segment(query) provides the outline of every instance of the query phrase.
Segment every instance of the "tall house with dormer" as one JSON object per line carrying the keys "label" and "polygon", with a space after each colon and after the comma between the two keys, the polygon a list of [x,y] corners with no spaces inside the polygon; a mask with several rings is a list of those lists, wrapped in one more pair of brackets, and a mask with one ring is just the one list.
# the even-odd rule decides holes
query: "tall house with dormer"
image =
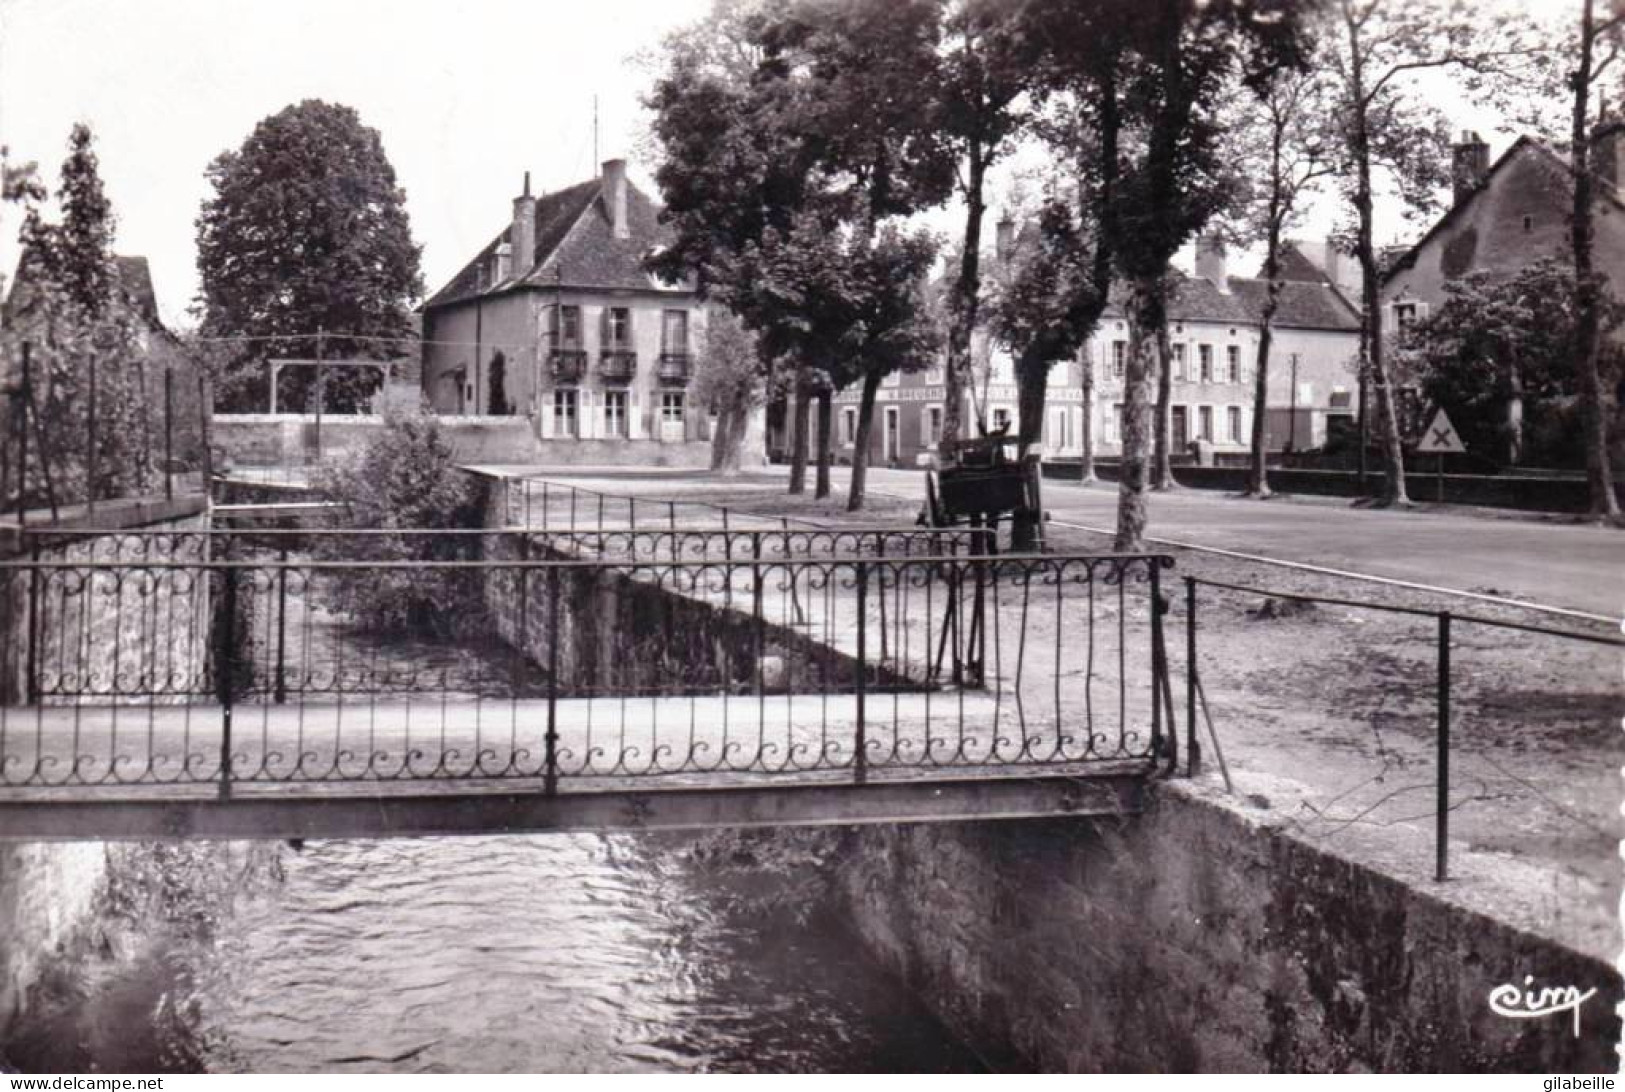
{"label": "tall house with dormer", "polygon": [[574,442],[607,456],[650,445],[650,462],[666,461],[652,445],[679,445],[708,438],[707,419],[688,395],[695,348],[703,334],[704,310],[690,285],[663,283],[645,271],[644,260],[665,241],[654,203],[628,180],[624,159],[604,162],[601,176],[544,196],[531,197],[528,173],[507,226],[423,306],[423,390],[434,411],[450,415],[522,415],[531,419],[538,440]]}

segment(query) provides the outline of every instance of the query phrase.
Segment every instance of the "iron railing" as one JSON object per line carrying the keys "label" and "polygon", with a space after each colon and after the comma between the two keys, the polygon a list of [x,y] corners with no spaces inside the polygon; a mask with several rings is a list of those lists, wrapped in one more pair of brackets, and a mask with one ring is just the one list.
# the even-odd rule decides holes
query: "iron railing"
{"label": "iron railing", "polygon": [[32,341],[20,343],[15,386],[5,392],[5,408],[0,417],[0,511],[14,513],[18,524],[60,522],[66,509],[79,508],[93,515],[99,505],[127,498],[201,491],[210,473],[209,429],[210,395],[207,378],[199,372],[180,375],[172,364],[152,371],[137,369],[140,385],[133,399],[122,393],[123,405],[110,408],[108,366],[94,351],[75,363],[78,378],[85,386],[66,402],[57,394]]}
{"label": "iron railing", "polygon": [[[1163,645],[1160,574],[1172,561],[1159,555],[989,556],[945,551],[933,554],[644,561],[516,559],[445,562],[309,561],[245,555],[186,561],[25,561],[0,565],[0,682],[0,788],[208,785],[224,796],[243,786],[369,782],[535,780],[545,792],[630,778],[732,779],[795,775],[824,781],[929,776],[935,772],[1080,772],[1102,763],[1171,770],[1175,760],[1172,700]],[[419,595],[392,632],[378,606]],[[456,618],[439,640],[424,636],[425,623]],[[503,541],[529,551],[546,538],[513,535]]]}
{"label": "iron railing", "polygon": [[[1207,718],[1207,703],[1199,667],[1198,591],[1199,587],[1298,602],[1343,607],[1431,619],[1436,629],[1436,676],[1433,690],[1436,714],[1433,734],[1435,769],[1433,813],[1435,853],[1434,872],[1436,881],[1445,881],[1449,874],[1449,840],[1451,805],[1452,650],[1454,625],[1463,624],[1508,630],[1585,643],[1625,648],[1625,641],[1613,636],[1558,629],[1461,613],[1298,593],[1185,576],[1186,641],[1186,751],[1188,772],[1194,775],[1200,767],[1201,751],[1196,730],[1198,708]],[[1211,737],[1217,749],[1217,735]]]}
{"label": "iron railing", "polygon": [[691,354],[680,352],[661,352],[657,362],[657,376],[661,381],[676,382],[686,382],[691,372]]}
{"label": "iron railing", "polygon": [[747,513],[709,501],[643,497],[631,494],[606,492],[554,479],[515,479],[505,479],[505,517],[510,524],[544,531],[622,529],[637,530],[720,529],[724,532],[749,528],[787,530],[793,528],[826,529],[827,525],[811,519],[780,515],[764,516]]}
{"label": "iron railing", "polygon": [[609,349],[601,352],[599,363],[599,375],[606,380],[621,382],[627,382],[631,380],[636,371],[637,361],[637,353],[633,351]]}
{"label": "iron railing", "polygon": [[578,381],[585,373],[588,353],[584,350],[574,349],[555,349],[550,352],[549,357],[552,375],[556,380],[567,381]]}

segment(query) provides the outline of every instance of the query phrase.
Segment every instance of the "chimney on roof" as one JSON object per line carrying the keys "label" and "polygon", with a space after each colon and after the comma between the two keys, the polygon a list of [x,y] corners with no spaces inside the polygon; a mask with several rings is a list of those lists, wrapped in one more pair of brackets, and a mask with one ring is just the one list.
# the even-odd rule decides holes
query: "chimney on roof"
{"label": "chimney on roof", "polygon": [[624,159],[617,158],[604,161],[602,165],[602,185],[601,194],[611,225],[614,237],[618,239],[629,239],[630,233],[627,212],[627,194],[626,163]]}
{"label": "chimney on roof", "polygon": [[1452,169],[1453,203],[1459,205],[1478,185],[1487,173],[1489,165],[1489,148],[1475,131],[1463,130],[1461,140],[1452,147]]}
{"label": "chimney on roof", "polygon": [[1200,236],[1196,244],[1195,265],[1196,276],[1208,280],[1221,292],[1228,292],[1227,263],[1227,253],[1225,243],[1217,234],[1209,233]]}
{"label": "chimney on roof", "polygon": [[1007,212],[996,224],[995,251],[996,258],[1000,264],[1006,264],[1010,261],[1013,250],[1014,228],[1015,224]]}
{"label": "chimney on roof", "polygon": [[509,241],[511,248],[513,274],[522,277],[528,274],[535,263],[535,227],[536,207],[530,191],[530,173],[527,169],[524,175],[523,193],[514,199],[512,222]]}

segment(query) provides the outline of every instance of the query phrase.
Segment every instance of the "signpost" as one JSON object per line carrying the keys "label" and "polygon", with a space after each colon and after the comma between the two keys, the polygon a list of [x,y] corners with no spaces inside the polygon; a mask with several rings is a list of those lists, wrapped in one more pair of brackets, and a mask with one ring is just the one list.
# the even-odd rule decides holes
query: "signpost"
{"label": "signpost", "polygon": [[1466,448],[1458,433],[1441,406],[1436,412],[1431,422],[1424,431],[1416,450],[1419,454],[1434,453],[1437,457],[1437,498],[1441,503],[1444,499],[1443,466],[1443,456],[1447,453],[1465,453]]}

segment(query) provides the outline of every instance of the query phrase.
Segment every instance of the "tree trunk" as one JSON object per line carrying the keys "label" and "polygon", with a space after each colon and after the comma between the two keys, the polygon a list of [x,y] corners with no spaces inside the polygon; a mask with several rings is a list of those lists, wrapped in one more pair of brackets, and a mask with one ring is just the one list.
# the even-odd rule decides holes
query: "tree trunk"
{"label": "tree trunk", "polygon": [[1093,418],[1095,403],[1095,370],[1091,352],[1086,340],[1080,359],[1081,430],[1080,485],[1093,484],[1096,480]]}
{"label": "tree trunk", "polygon": [[1361,266],[1366,358],[1365,370],[1377,395],[1379,437],[1382,443],[1385,478],[1380,503],[1386,506],[1408,506],[1403,451],[1395,401],[1383,341],[1378,265],[1375,250],[1368,108],[1365,104],[1364,62],[1359,39],[1359,28],[1351,16],[1346,19],[1353,62],[1351,96],[1356,104],[1353,141],[1356,176],[1355,201],[1358,219],[1356,256]]}
{"label": "tree trunk", "polygon": [[1157,395],[1155,413],[1153,488],[1159,491],[1168,491],[1178,487],[1172,473],[1171,460],[1171,348],[1166,316],[1155,330],[1156,360],[1156,383]]}
{"label": "tree trunk", "polygon": [[[1047,384],[1051,363],[1026,354],[1016,362],[1018,408],[1017,459],[1024,463],[1031,451],[1041,445],[1042,430],[1047,398]],[[1040,514],[1017,510],[1012,520],[1011,548],[1018,552],[1029,552],[1037,549]]]}
{"label": "tree trunk", "polygon": [[1158,305],[1160,288],[1157,278],[1139,278],[1131,284],[1129,342],[1124,381],[1123,434],[1116,533],[1113,550],[1125,553],[1142,553],[1147,522],[1147,492],[1151,442],[1151,400],[1150,383],[1152,360],[1156,350],[1155,316],[1160,309]]}
{"label": "tree trunk", "polygon": [[1582,0],[1581,25],[1581,54],[1573,82],[1575,93],[1572,118],[1571,153],[1573,192],[1571,239],[1576,285],[1576,353],[1585,431],[1584,435],[1591,516],[1618,523],[1622,515],[1614,487],[1608,449],[1608,398],[1600,374],[1600,282],[1593,269],[1594,222],[1593,185],[1589,160],[1590,138],[1587,127],[1596,35],[1592,0]]}
{"label": "tree trunk", "polygon": [[847,506],[847,511],[858,511],[862,509],[866,484],[866,476],[869,460],[871,430],[876,397],[882,376],[878,371],[871,371],[864,376],[855,438]]}
{"label": "tree trunk", "polygon": [[717,431],[713,438],[712,460],[714,469],[724,477],[736,477],[740,472],[742,465],[743,447],[748,430],[749,404],[729,404],[719,413]]}
{"label": "tree trunk", "polygon": [[939,440],[939,450],[945,450],[960,438],[965,379],[971,368],[971,340],[978,316],[980,276],[980,238],[985,209],[983,194],[985,173],[981,144],[973,138],[969,150],[968,180],[965,188],[966,214],[963,249],[958,277],[949,299],[949,325],[946,356],[942,431]]}
{"label": "tree trunk", "polygon": [[1257,354],[1251,442],[1251,462],[1246,494],[1261,499],[1267,498],[1272,494],[1267,479],[1266,425],[1267,417],[1268,372],[1273,334],[1272,324],[1279,291],[1278,282],[1271,281],[1260,326],[1260,337]]}
{"label": "tree trunk", "polygon": [[1508,366],[1509,395],[1506,408],[1507,448],[1507,458],[1509,465],[1521,465],[1524,457],[1524,401],[1521,369],[1516,359],[1512,359]]}
{"label": "tree trunk", "polygon": [[809,421],[809,393],[804,383],[798,381],[795,386],[791,415],[792,430],[790,475],[788,492],[793,495],[804,495],[809,441],[808,431]]}
{"label": "tree trunk", "polygon": [[730,421],[727,406],[719,408],[716,426],[712,436],[710,455],[710,471],[720,472],[726,463],[729,444]]}
{"label": "tree trunk", "polygon": [[827,498],[831,492],[833,392],[826,387],[817,391],[817,459],[816,466],[815,499]]}

